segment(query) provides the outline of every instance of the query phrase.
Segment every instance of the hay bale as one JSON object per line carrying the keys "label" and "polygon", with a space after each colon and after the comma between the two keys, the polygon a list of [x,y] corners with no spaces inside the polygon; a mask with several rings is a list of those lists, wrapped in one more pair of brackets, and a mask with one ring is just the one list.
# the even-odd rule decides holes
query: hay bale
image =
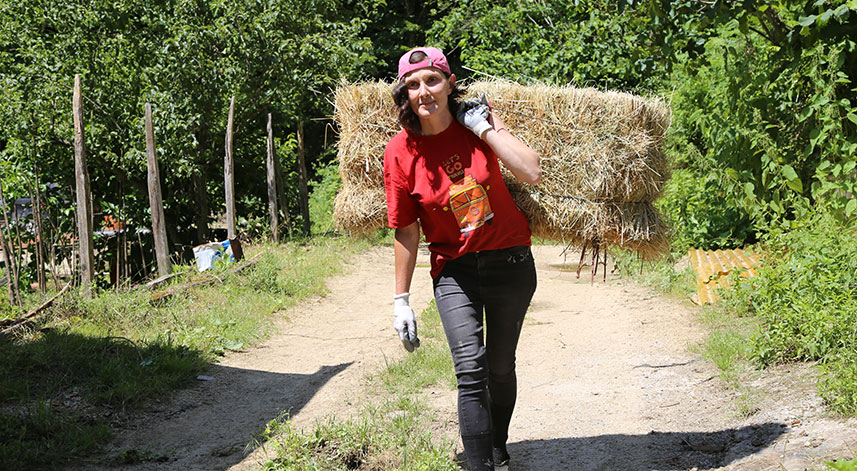
{"label": "hay bale", "polygon": [[[485,93],[512,133],[541,154],[542,178],[538,186],[521,183],[504,169],[506,181],[517,203],[529,218],[534,235],[575,244],[596,238],[603,244],[630,248],[647,257],[661,252],[667,247],[666,228],[651,203],[660,196],[668,174],[668,164],[661,148],[672,116],[668,107],[662,100],[644,98],[625,93],[543,85],[526,86],[502,81],[472,82],[468,87],[468,97]],[[396,110],[391,95],[392,83],[374,82],[354,85],[343,84],[335,93],[335,117],[340,129],[338,148],[343,189],[335,201],[334,219],[338,229],[350,232],[366,232],[383,226],[387,220],[383,183],[383,155],[386,144],[400,129],[396,121]]]}
{"label": "hay bale", "polygon": [[337,231],[355,234],[363,234],[386,226],[387,219],[386,204],[386,197],[383,186],[379,188],[375,187],[362,187],[352,184],[344,184],[342,189],[338,192],[335,198],[333,211],[334,227]]}
{"label": "hay bale", "polygon": [[538,186],[539,191],[562,197],[571,197],[595,201],[626,202],[652,202],[660,196],[668,174],[668,162],[662,151],[664,137],[671,120],[669,110],[660,100],[643,98],[625,93],[543,85],[523,86],[508,81],[475,82],[468,89],[468,97],[485,93],[512,133],[541,155],[542,179]]}
{"label": "hay bale", "polygon": [[372,82],[354,85],[342,85],[335,91],[335,107],[334,118],[339,128],[339,140],[337,146],[339,162],[339,172],[344,184],[352,184],[359,187],[383,188],[383,156],[387,142],[401,130],[397,120],[397,111],[391,95],[393,84],[382,82]]}

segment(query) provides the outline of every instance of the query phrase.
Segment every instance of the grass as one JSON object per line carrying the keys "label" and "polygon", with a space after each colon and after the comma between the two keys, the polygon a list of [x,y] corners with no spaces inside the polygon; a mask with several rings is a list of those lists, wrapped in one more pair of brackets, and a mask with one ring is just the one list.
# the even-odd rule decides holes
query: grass
{"label": "grass", "polygon": [[330,419],[308,431],[295,430],[286,418],[270,422],[259,438],[275,451],[276,457],[268,461],[263,468],[267,471],[307,471],[314,470],[341,471],[357,469],[368,471],[387,471],[393,469],[405,471],[460,471],[460,467],[450,456],[451,443],[436,439],[430,431],[433,415],[424,395],[425,388],[431,386],[456,387],[451,357],[447,348],[436,307],[433,301],[420,317],[421,348],[390,365],[371,378],[371,397],[378,398],[361,405],[355,416],[345,420]]}
{"label": "grass", "polygon": [[416,393],[431,385],[440,384],[453,389],[457,386],[452,359],[446,342],[444,333],[436,305],[433,299],[430,304],[420,317],[419,332],[421,343],[421,347],[394,364],[390,364],[379,376],[387,391],[399,395],[406,395]]}
{"label": "grass", "polygon": [[627,252],[611,252],[615,265],[622,277],[652,288],[658,292],[676,298],[687,299],[696,289],[695,274],[689,264],[684,268],[676,269],[676,265],[683,254],[671,254],[650,262],[641,262],[634,254]]}
{"label": "grass", "polygon": [[[70,294],[58,301],[45,321],[17,339],[0,339],[0,448],[0,469],[19,469],[56,466],[90,453],[110,435],[99,411],[107,407],[117,410],[139,406],[168,391],[185,385],[225,352],[250,346],[270,333],[271,315],[309,296],[325,292],[325,279],[340,270],[343,257],[366,247],[366,242],[325,238],[299,243],[248,246],[248,257],[259,256],[254,266],[232,274],[225,265],[210,272],[221,281],[215,284],[195,287],[153,304],[150,293],[145,288],[123,292],[103,292],[91,300]],[[167,288],[179,286],[202,276],[188,265],[175,268],[180,273]]]}

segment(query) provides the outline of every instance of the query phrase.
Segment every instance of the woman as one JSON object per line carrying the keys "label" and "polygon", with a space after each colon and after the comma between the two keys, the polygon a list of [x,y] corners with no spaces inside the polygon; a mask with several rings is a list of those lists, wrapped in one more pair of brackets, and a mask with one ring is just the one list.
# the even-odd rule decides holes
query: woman
{"label": "woman", "polygon": [[[484,98],[456,102],[460,94],[444,54],[437,48],[427,47],[410,50],[399,60],[398,83],[393,91],[403,130],[388,143],[385,153],[385,180],[389,226],[395,228],[395,327],[408,351],[419,346],[414,312],[407,303],[416,260],[421,227],[429,244],[435,298],[453,358],[458,385],[458,408],[460,432],[471,471],[492,470],[509,462],[505,444],[516,397],[515,351],[524,317],[537,284],[530,244],[530,229],[524,214],[517,207],[503,181],[497,158],[522,182],[537,183],[540,177],[539,155],[512,135],[490,108]],[[483,339],[483,315],[488,337]]]}

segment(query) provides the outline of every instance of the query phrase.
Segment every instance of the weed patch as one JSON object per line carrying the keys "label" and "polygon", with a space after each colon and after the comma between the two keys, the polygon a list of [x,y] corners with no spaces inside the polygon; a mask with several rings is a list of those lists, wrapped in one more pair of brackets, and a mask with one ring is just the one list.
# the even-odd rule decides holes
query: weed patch
{"label": "weed patch", "polygon": [[67,460],[70,451],[81,451],[90,449],[109,437],[110,433],[106,425],[94,423],[86,417],[78,414],[67,414],[56,411],[42,400],[18,412],[7,412],[0,415],[0,469],[32,469],[35,463],[55,463]]}
{"label": "weed patch", "polygon": [[841,223],[827,216],[817,216],[792,229],[772,231],[767,244],[767,254],[760,264],[758,276],[737,284],[735,290],[726,296],[736,303],[744,303],[747,311],[758,316],[762,324],[752,343],[752,357],[762,366],[792,361],[818,361],[821,366],[822,376],[819,386],[821,395],[833,410],[846,414],[857,413],[857,340],[857,257],[857,226],[853,223]]}
{"label": "weed patch", "polygon": [[676,266],[677,260],[681,258],[682,254],[673,253],[650,262],[641,262],[634,253],[623,251],[618,251],[614,254],[614,261],[616,268],[622,277],[652,288],[659,292],[673,297],[686,299],[689,295],[695,292],[695,275],[689,264],[677,271]]}

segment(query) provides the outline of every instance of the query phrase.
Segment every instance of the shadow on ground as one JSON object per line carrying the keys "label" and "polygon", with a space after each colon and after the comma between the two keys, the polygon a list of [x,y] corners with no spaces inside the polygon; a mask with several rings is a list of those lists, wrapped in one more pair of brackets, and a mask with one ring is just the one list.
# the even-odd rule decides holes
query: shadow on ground
{"label": "shadow on ground", "polygon": [[545,440],[532,440],[510,443],[508,447],[512,460],[510,468],[515,471],[607,471],[700,470],[720,468],[763,450],[789,429],[783,423],[767,423],[713,432],[653,432],[643,435],[631,435],[621,434],[586,437],[570,437]]}
{"label": "shadow on ground", "polygon": [[352,362],[329,366],[324,366],[310,374],[276,373],[212,365],[204,374],[212,380],[201,381],[195,387],[177,392],[175,398],[167,402],[150,406],[143,416],[131,418],[126,429],[116,431],[117,437],[100,457],[87,460],[89,464],[78,463],[69,469],[178,470],[225,470],[240,462],[258,445],[255,435],[262,430],[269,421],[295,414],[303,408],[327,382],[350,366]]}

